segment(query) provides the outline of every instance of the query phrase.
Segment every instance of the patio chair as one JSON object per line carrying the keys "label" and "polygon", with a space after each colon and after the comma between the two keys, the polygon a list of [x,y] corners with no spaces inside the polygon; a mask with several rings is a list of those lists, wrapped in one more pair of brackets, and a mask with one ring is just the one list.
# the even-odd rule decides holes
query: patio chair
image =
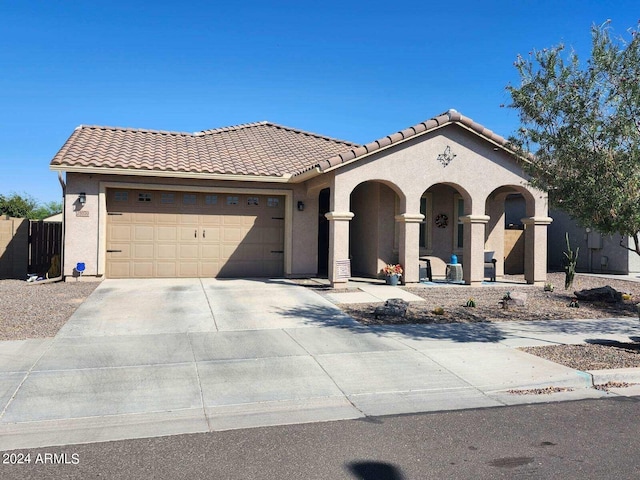
{"label": "patio chair", "polygon": [[496,282],[496,265],[497,261],[494,257],[494,251],[484,251],[484,266],[486,272],[486,268],[490,268],[490,282]]}

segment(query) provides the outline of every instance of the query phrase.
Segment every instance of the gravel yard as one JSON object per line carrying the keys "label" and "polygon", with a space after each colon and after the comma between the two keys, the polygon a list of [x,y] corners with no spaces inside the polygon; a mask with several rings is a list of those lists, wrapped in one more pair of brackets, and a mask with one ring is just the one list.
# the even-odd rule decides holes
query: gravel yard
{"label": "gravel yard", "polygon": [[[372,313],[375,307],[382,304],[346,304],[338,306],[363,324],[424,323],[442,323],[514,321],[593,318],[630,317],[637,316],[635,304],[640,302],[640,282],[607,279],[577,274],[572,290],[564,291],[564,273],[550,273],[547,280],[555,286],[554,292],[545,292],[542,287],[536,287],[520,284],[488,285],[480,287],[470,287],[461,285],[445,286],[436,286],[427,288],[415,287],[402,288],[425,299],[427,302],[410,304],[405,319],[389,317],[376,319]],[[575,290],[588,289],[605,286],[609,285],[619,291],[631,294],[631,299],[615,304],[579,302],[579,308],[568,308]],[[527,294],[527,305],[523,307],[515,306],[505,310],[498,303],[507,292],[522,292]],[[471,298],[475,299],[477,307],[473,308],[463,306]],[[445,314],[437,315],[432,312],[437,307],[443,307]]]}
{"label": "gravel yard", "polygon": [[[588,319],[622,317],[637,317],[636,305],[640,300],[640,282],[610,279],[577,274],[572,290],[564,291],[564,273],[550,273],[547,280],[555,286],[554,292],[545,292],[543,288],[516,284],[472,288],[465,286],[440,286],[428,288],[409,287],[405,289],[427,300],[423,303],[410,303],[406,318],[383,317],[376,319],[373,314],[374,309],[383,303],[367,304],[344,304],[338,306],[360,322],[367,325],[408,323],[417,324],[430,324],[464,322],[489,322],[567,319]],[[640,367],[640,337],[631,339],[628,343],[609,342],[600,344],[548,346],[521,348],[527,352],[576,369],[583,370]],[[579,308],[569,308],[569,304],[574,297],[573,291],[600,287],[608,285],[617,290],[631,295],[630,299],[615,304],[579,302]],[[527,293],[527,304],[523,307],[511,307],[505,311],[498,303],[507,291]],[[478,305],[474,308],[463,306],[472,297]],[[445,314],[437,315],[432,312],[437,307],[443,307]]]}
{"label": "gravel yard", "polygon": [[33,338],[53,337],[87,296],[98,286],[99,282],[62,282],[46,284],[30,284],[24,281],[16,280],[0,280],[0,340],[19,340]]}

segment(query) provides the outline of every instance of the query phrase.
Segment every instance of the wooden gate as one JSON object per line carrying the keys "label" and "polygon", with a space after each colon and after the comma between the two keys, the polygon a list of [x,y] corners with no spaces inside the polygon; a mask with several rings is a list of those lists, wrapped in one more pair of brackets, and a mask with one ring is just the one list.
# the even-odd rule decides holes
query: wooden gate
{"label": "wooden gate", "polygon": [[29,263],[28,272],[34,274],[43,275],[47,273],[51,267],[55,256],[57,255],[57,265],[60,265],[60,261],[62,234],[62,223],[56,222],[30,221],[29,242]]}

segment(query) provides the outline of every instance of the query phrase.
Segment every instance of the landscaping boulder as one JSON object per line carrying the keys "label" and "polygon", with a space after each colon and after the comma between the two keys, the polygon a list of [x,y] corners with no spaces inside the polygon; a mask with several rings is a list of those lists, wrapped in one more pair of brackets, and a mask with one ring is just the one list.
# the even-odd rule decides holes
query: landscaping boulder
{"label": "landscaping boulder", "polygon": [[575,291],[574,294],[578,300],[590,302],[599,302],[616,303],[622,301],[622,293],[607,285],[607,286],[579,291]]}
{"label": "landscaping boulder", "polygon": [[511,292],[510,295],[510,304],[516,306],[526,306],[527,295],[526,293],[518,292]]}
{"label": "landscaping boulder", "polygon": [[386,301],[383,306],[376,307],[374,314],[376,319],[382,316],[386,316],[405,317],[408,306],[408,302],[402,299],[398,298],[394,298]]}

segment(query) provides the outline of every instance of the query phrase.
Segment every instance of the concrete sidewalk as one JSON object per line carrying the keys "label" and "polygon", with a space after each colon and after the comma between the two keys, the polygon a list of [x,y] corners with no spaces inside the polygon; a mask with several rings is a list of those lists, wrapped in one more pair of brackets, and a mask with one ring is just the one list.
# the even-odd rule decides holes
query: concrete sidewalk
{"label": "concrete sidewalk", "polygon": [[[625,319],[544,322],[363,327],[314,292],[286,281],[172,279],[147,281],[105,280],[54,338],[0,343],[0,450],[158,436],[282,424],[348,419],[379,415],[484,407],[607,396],[592,388],[593,376],[518,351],[517,346],[562,343],[579,343],[592,338],[623,340],[638,333],[637,320]],[[507,390],[542,388],[552,386],[574,390],[550,395],[513,395]],[[622,373],[627,380],[637,372]],[[635,394],[631,388],[619,394]]]}

